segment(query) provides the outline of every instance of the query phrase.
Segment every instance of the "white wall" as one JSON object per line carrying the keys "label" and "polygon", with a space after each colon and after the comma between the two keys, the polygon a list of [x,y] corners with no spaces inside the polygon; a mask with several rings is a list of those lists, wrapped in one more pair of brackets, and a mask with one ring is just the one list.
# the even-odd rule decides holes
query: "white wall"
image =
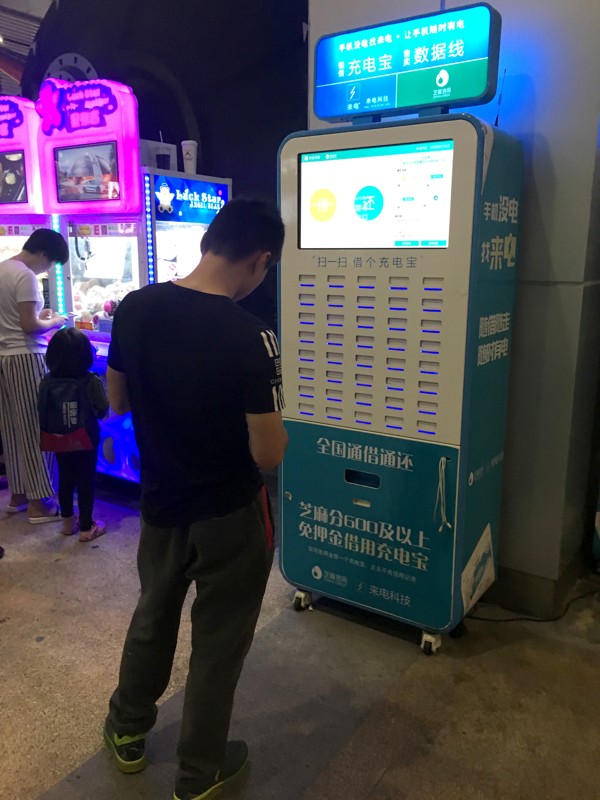
{"label": "white wall", "polygon": [[[598,236],[589,235],[593,188],[598,186],[598,173],[594,173],[600,112],[600,1],[590,0],[490,0],[503,17],[499,80],[507,69],[500,112],[500,126],[523,141],[526,162],[521,262],[510,398],[501,562],[514,570],[555,580],[578,549],[582,538],[584,490],[589,462],[589,441],[593,416],[593,391],[597,384],[600,302],[600,258]],[[326,33],[437,11],[440,4],[406,0],[309,0],[310,54],[318,38]],[[471,112],[493,124],[498,108],[497,100]],[[310,128],[325,126],[312,115],[312,94],[309,102]],[[448,0],[447,9],[467,4]]]}

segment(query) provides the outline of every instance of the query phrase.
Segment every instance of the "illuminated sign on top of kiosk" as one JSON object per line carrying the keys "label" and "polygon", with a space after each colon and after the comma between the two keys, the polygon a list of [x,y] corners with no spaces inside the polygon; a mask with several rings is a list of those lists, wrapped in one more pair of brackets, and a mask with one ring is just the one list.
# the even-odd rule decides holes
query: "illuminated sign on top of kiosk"
{"label": "illuminated sign on top of kiosk", "polygon": [[96,127],[102,127],[106,125],[106,116],[114,113],[118,108],[117,100],[109,85],[103,82],[87,82],[83,84],[68,85],[64,88],[56,86],[50,81],[45,81],[41,88],[36,106],[42,120],[42,128],[45,134],[50,135],[54,129],[59,130],[65,129],[70,132],[83,130]]}
{"label": "illuminated sign on top of kiosk", "polygon": [[37,138],[38,121],[33,102],[24,98],[12,96],[0,96],[0,214],[43,214],[40,176],[38,171]]}
{"label": "illuminated sign on top of kiosk", "polygon": [[111,81],[103,80],[69,83],[54,78],[43,81],[35,108],[41,120],[38,137],[45,209],[52,213],[87,214],[138,214],[142,207],[140,172],[137,101],[130,87]]}
{"label": "illuminated sign on top of kiosk", "polygon": [[386,116],[438,107],[446,108],[487,103],[496,93],[501,21],[500,13],[484,3],[325,36],[318,41],[315,52],[315,76],[314,109],[320,119],[333,121],[360,117]]}

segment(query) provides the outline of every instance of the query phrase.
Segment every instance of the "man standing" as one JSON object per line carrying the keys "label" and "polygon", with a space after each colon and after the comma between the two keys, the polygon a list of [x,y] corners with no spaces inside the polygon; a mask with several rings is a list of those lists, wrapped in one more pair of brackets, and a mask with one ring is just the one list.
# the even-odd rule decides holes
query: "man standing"
{"label": "man standing", "polygon": [[186,686],[179,744],[175,800],[198,800],[211,797],[241,774],[249,754],[245,742],[227,742],[235,689],[253,636],[273,558],[273,534],[269,502],[258,468],[271,469],[281,462],[288,441],[281,417],[283,402],[279,346],[274,333],[235,303],[252,292],[280,258],[284,237],[284,225],[276,208],[257,200],[235,199],[223,207],[202,238],[200,265],[184,280],[148,286],[125,297],[115,316],[107,373],[110,404],[119,414],[131,409],[140,454],[142,527],[138,555],[141,595],[125,641],[118,686],[111,699],[104,732],[105,741],[121,772],[137,772],[145,767],[144,738],[157,719],[156,703],[168,685],[177,639],[181,610],[190,582],[196,583],[196,598],[192,607],[192,652]]}
{"label": "man standing", "polygon": [[34,231],[25,243],[21,252],[0,264],[0,423],[10,497],[6,510],[9,514],[27,510],[28,521],[33,524],[60,521],[56,504],[52,500],[54,489],[52,483],[53,456],[40,452],[40,436],[37,403],[38,385],[46,370],[45,357],[47,346],[47,333],[65,325],[65,318],[49,309],[45,309],[36,276],[51,270],[58,263],[65,264],[69,257],[68,245],[58,232],[42,228]]}

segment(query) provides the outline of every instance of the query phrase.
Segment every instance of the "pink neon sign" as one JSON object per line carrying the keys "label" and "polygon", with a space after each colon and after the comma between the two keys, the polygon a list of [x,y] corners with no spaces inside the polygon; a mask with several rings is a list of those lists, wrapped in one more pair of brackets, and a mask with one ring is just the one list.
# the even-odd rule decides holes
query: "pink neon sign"
{"label": "pink neon sign", "polygon": [[137,214],[141,209],[141,182],[137,102],[131,88],[113,81],[103,80],[69,83],[55,79],[47,79],[42,84],[35,107],[39,117],[38,139],[44,203],[47,212],[72,215]]}
{"label": "pink neon sign", "polygon": [[0,96],[0,215],[20,214],[44,214],[38,161],[37,134],[39,123],[33,102],[24,98],[13,96]]}

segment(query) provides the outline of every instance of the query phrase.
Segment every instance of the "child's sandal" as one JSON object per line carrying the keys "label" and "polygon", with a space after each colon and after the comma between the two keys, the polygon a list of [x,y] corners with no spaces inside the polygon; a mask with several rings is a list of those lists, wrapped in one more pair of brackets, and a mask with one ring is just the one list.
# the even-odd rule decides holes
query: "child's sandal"
{"label": "child's sandal", "polygon": [[92,528],[88,531],[80,531],[79,540],[81,542],[90,542],[106,533],[106,528],[104,523],[100,520],[92,523]]}

